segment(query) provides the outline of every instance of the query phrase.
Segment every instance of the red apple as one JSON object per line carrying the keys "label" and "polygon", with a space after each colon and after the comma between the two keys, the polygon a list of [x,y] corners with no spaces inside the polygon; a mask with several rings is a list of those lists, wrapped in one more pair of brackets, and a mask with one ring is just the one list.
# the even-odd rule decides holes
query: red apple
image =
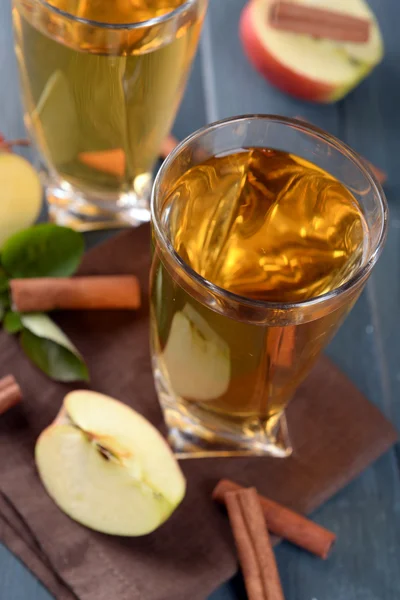
{"label": "red apple", "polygon": [[[378,24],[372,12],[363,0],[336,0],[334,9],[370,20],[370,35],[367,43],[359,43],[335,41],[275,29],[270,26],[268,16],[272,0],[251,0],[243,10],[240,21],[240,36],[246,55],[255,68],[271,83],[281,90],[300,99],[324,103],[334,102],[342,98],[370,73],[375,65],[379,63],[383,55],[383,44]],[[318,7],[332,9],[331,0],[319,0]],[[311,0],[291,0],[305,4],[311,4]]]}

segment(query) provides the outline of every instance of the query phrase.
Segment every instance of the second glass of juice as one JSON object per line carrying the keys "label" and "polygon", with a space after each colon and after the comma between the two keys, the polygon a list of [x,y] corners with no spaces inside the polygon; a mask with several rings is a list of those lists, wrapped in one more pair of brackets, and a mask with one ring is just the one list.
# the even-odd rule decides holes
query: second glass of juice
{"label": "second glass of juice", "polygon": [[164,139],[172,127],[196,50],[208,0],[13,0],[13,14],[16,54],[18,61],[26,125],[36,145],[46,174],[46,195],[52,220],[82,230],[133,224],[149,220],[149,201],[152,179],[152,171]]}
{"label": "second glass of juice", "polygon": [[153,366],[157,390],[174,449],[183,455],[271,454],[284,457],[291,453],[284,412],[295,392],[356,301],[383,246],[386,233],[386,202],[381,188],[361,159],[338,139],[301,122],[273,116],[244,116],[210,125],[187,139],[169,156],[157,178],[152,196],[153,258],[151,277],[151,315]]}

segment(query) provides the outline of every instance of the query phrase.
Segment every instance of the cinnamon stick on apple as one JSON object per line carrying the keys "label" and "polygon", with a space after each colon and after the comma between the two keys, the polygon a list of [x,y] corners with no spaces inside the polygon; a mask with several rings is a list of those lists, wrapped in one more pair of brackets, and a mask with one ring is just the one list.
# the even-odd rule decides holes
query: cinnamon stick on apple
{"label": "cinnamon stick on apple", "polygon": [[370,33],[370,20],[354,16],[347,13],[340,12],[334,9],[330,10],[296,2],[278,0],[271,5],[269,17],[271,27],[294,33],[304,34],[339,41],[346,41],[356,43],[364,43],[368,41]]}
{"label": "cinnamon stick on apple", "polygon": [[139,280],[131,274],[124,276],[98,276],[63,278],[47,278],[13,279],[10,283],[13,307],[17,312],[29,312],[48,311],[60,309],[76,310],[85,309],[95,310],[100,309],[121,309],[134,310],[140,307],[141,301]]}

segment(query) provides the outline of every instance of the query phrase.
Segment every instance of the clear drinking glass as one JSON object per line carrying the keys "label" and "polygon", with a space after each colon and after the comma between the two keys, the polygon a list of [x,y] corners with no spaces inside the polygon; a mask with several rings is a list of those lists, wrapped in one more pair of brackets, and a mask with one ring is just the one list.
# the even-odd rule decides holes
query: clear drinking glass
{"label": "clear drinking glass", "polygon": [[13,14],[16,54],[19,66],[26,125],[37,147],[44,168],[46,189],[50,218],[59,223],[83,230],[131,224],[150,220],[149,201],[153,169],[163,141],[169,132],[177,111],[196,50],[208,0],[155,0],[150,3],[144,0],[104,0],[13,0]]}
{"label": "clear drinking glass", "polygon": [[[266,454],[283,457],[291,453],[285,419],[285,409],[299,384],[307,375],[322,350],[332,338],[359,296],[383,247],[387,226],[387,204],[381,187],[368,167],[358,155],[336,138],[303,122],[276,116],[257,115],[236,117],[210,125],[193,134],[178,146],[163,164],[154,184],[151,209],[152,213],[151,326],[152,356],[156,388],[174,449],[183,456]],[[205,206],[209,185],[219,185],[218,174],[202,167],[202,192],[196,200],[197,212],[190,208],[180,223],[173,203],[181,202],[183,207],[191,190],[189,184],[176,183],[189,170],[213,157],[227,155],[246,148],[271,149],[287,152],[312,163],[337,179],[335,185],[351,198],[350,213],[356,211],[363,226],[362,246],[357,255],[347,257],[352,265],[349,277],[321,295],[312,295],[303,301],[273,302],[238,294],[217,285],[198,273],[175,250],[171,231],[180,232],[192,224],[192,232],[204,230],[205,240],[214,239],[207,249],[215,253],[219,236],[224,235],[224,245],[232,239],[232,223],[227,223],[233,198],[228,184],[218,202],[225,202],[226,220],[222,219],[217,205],[211,220],[204,222],[209,206]],[[295,205],[295,210],[304,211],[304,229],[312,224],[314,237],[318,237],[319,213],[307,213],[308,207]],[[333,222],[322,225],[333,239],[338,236],[336,217],[338,210],[329,214]],[[292,256],[293,262],[310,255],[306,247]],[[286,235],[284,221],[274,235]],[[316,207],[324,206],[324,194],[320,195]],[[243,259],[238,256],[236,268],[240,271]],[[340,260],[340,252],[336,250],[331,260]],[[354,228],[350,227],[345,236],[353,236]],[[321,237],[320,252],[326,251]],[[307,193],[314,194],[312,185]],[[255,232],[244,230],[247,236]]]}

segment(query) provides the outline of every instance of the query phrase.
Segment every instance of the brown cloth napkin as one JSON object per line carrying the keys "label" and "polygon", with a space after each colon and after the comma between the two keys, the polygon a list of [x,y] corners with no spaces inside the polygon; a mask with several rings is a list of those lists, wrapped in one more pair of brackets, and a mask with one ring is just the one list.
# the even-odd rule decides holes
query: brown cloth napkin
{"label": "brown cloth napkin", "polygon": [[[323,358],[299,391],[288,411],[288,420],[296,455],[288,459],[258,458],[183,460],[182,465],[188,481],[188,493],[182,505],[165,525],[153,534],[140,538],[119,538],[93,532],[72,521],[60,511],[44,491],[36,472],[33,456],[35,442],[39,434],[55,417],[64,396],[73,386],[51,382],[24,357],[15,339],[2,332],[0,336],[1,374],[13,373],[18,379],[24,392],[24,402],[0,418],[0,538],[39,578],[58,599],[67,600],[204,600],[210,592],[235,572],[237,567],[234,548],[226,516],[209,498],[217,479],[227,477],[246,485],[256,485],[261,492],[302,512],[309,513],[346,484],[394,443],[397,435],[391,425],[327,359]],[[147,283],[149,268],[149,228],[144,226],[136,230],[123,233],[88,253],[81,270],[81,274],[138,274],[144,291],[143,308],[137,312],[81,312],[60,314],[57,319],[86,358],[91,372],[91,388],[112,395],[131,405],[164,431],[164,426],[154,390],[149,357]]]}

